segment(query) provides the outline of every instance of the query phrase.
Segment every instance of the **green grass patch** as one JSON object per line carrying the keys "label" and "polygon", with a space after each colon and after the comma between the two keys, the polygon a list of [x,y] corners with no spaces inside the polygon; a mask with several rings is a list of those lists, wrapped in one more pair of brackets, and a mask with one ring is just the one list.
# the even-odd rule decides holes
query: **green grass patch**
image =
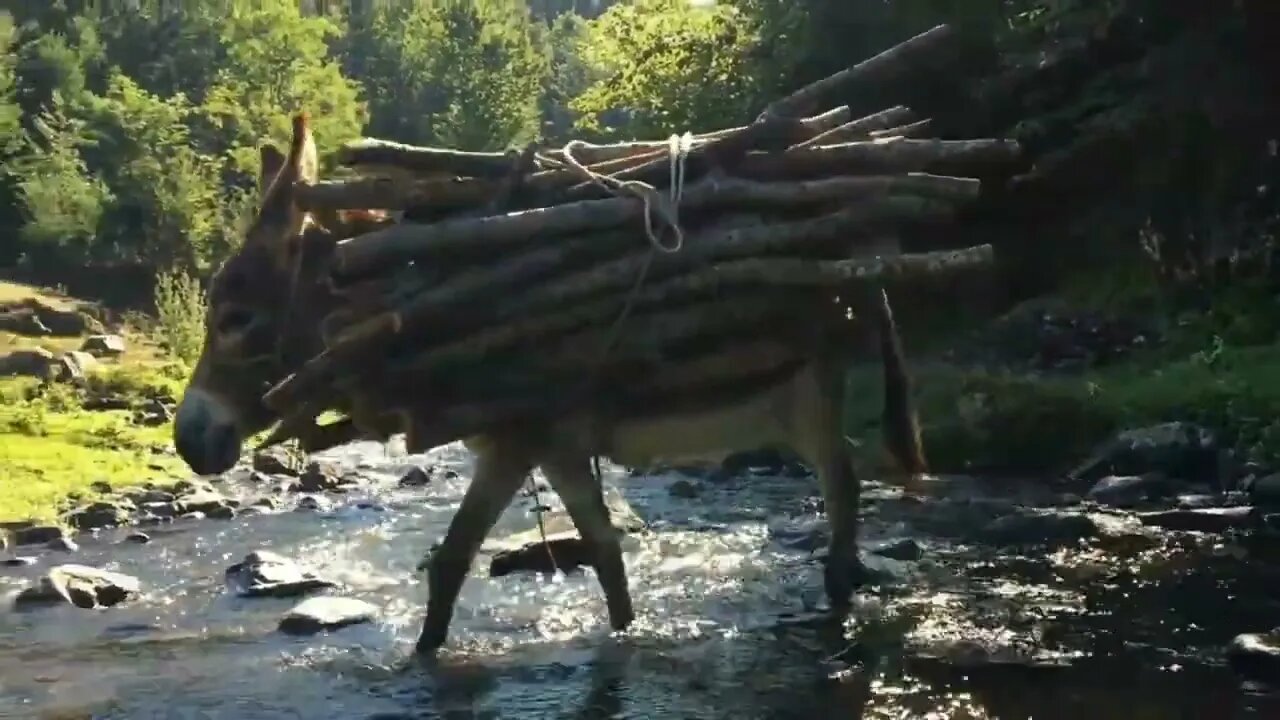
{"label": "green grass patch", "polygon": [[[1176,420],[1197,422],[1215,431],[1244,457],[1272,464],[1280,460],[1280,344],[1236,348],[1221,346],[1177,360],[1148,358],[1076,376],[1036,376],[926,365],[914,369],[915,394],[927,456],[934,471],[1036,474],[1062,471],[1082,458],[1092,447],[1120,429]],[[878,366],[868,365],[852,371],[845,426],[862,441],[858,460],[864,468],[881,469],[879,422],[882,393]]]}
{"label": "green grass patch", "polygon": [[132,410],[88,411],[81,406],[87,396],[108,390],[138,404],[154,393],[173,391],[170,379],[155,367],[144,365],[124,365],[93,373],[88,389],[79,390],[67,385],[43,385],[29,378],[0,378],[0,517],[0,521],[23,519],[55,520],[60,501],[72,494],[90,495],[89,486],[99,480],[118,487],[179,478],[185,473],[182,463],[171,453],[171,425],[144,427],[132,422]]}

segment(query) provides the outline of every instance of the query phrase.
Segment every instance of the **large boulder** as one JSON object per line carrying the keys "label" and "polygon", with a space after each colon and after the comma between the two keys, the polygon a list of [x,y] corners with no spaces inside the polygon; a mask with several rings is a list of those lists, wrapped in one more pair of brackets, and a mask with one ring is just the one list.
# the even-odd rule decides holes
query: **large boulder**
{"label": "large boulder", "polygon": [[1176,421],[1124,431],[1095,449],[1089,458],[1068,473],[1068,478],[1074,481],[1094,483],[1108,476],[1141,476],[1157,472],[1168,478],[1217,486],[1225,482],[1223,461],[1227,456],[1211,430],[1192,423]]}
{"label": "large boulder", "polygon": [[86,338],[81,347],[81,351],[88,353],[96,357],[118,357],[124,354],[126,347],[125,341],[121,336],[112,334],[99,334]]}
{"label": "large boulder", "polygon": [[37,331],[24,334],[72,337],[88,334],[102,333],[104,329],[101,323],[91,316],[79,310],[59,308],[36,298],[29,298],[19,301],[0,305],[0,317],[6,318],[5,322],[20,322]]}
{"label": "large boulder", "polygon": [[370,603],[358,599],[335,596],[319,596],[306,599],[290,610],[279,622],[279,630],[287,634],[300,635],[321,632],[372,621],[378,615],[378,608]]}
{"label": "large boulder", "polygon": [[53,353],[43,348],[31,348],[12,351],[8,355],[0,356],[0,377],[33,377],[41,379],[51,379],[57,376],[58,360]]}
{"label": "large boulder", "polygon": [[225,573],[227,583],[241,597],[292,597],[336,587],[335,583],[307,570],[288,558],[266,550],[260,550],[249,553],[241,562],[228,568]]}
{"label": "large boulder", "polygon": [[124,574],[78,564],[64,564],[52,568],[33,585],[20,592],[14,602],[17,607],[65,602],[80,608],[89,609],[100,607],[110,607],[137,595],[140,591],[140,584],[137,578]]}

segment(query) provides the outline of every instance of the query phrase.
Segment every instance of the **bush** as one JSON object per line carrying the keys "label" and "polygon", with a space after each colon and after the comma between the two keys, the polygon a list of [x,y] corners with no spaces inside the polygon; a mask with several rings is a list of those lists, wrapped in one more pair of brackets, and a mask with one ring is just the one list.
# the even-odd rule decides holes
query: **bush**
{"label": "bush", "polygon": [[194,365],[198,358],[202,348],[206,307],[205,297],[197,279],[181,269],[161,273],[157,276],[155,288],[155,302],[158,324],[157,329],[159,341],[171,356],[189,366]]}

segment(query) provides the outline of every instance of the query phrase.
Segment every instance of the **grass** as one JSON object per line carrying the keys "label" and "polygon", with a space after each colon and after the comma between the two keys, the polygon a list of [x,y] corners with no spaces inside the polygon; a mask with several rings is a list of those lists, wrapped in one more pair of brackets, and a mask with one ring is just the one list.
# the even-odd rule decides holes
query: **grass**
{"label": "grass", "polygon": [[[43,384],[31,377],[0,378],[0,522],[27,519],[43,522],[56,521],[60,504],[70,496],[92,497],[90,486],[101,480],[115,487],[173,480],[187,473],[171,449],[171,424],[148,428],[133,422],[133,410],[154,399],[172,400],[180,394],[186,371],[135,327],[122,328],[129,347],[120,361],[107,362],[90,373],[82,389],[63,384]],[[0,354],[19,348],[43,347],[55,353],[79,348],[84,338],[32,337],[0,333]],[[0,303],[34,297],[60,308],[78,307],[83,304],[52,292],[25,285],[0,281]],[[125,399],[131,408],[122,410],[90,411],[83,408],[86,398],[105,395]]]}
{"label": "grass", "polygon": [[[1048,376],[970,369],[912,358],[915,396],[927,455],[934,471],[1039,474],[1067,469],[1117,430],[1177,420],[1199,423],[1211,429],[1242,458],[1280,466],[1280,315],[1268,291],[1241,285],[1216,301],[1212,310],[1183,317],[1168,330],[1165,342],[1124,362],[1080,374]],[[851,372],[846,426],[863,441],[857,458],[864,469],[882,469],[878,423],[882,393],[879,366],[867,364]],[[1093,301],[1067,297],[1072,306],[1115,310],[1114,299],[1098,302],[1096,287]],[[1131,295],[1123,298],[1126,309],[1141,303]]]}

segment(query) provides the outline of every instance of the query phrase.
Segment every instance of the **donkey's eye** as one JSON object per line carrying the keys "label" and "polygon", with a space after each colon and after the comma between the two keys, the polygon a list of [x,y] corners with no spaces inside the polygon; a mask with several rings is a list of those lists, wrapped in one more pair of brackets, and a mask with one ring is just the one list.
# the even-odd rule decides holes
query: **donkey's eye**
{"label": "donkey's eye", "polygon": [[228,310],[220,315],[217,324],[217,332],[224,334],[243,332],[253,321],[254,315],[246,310],[237,308]]}

